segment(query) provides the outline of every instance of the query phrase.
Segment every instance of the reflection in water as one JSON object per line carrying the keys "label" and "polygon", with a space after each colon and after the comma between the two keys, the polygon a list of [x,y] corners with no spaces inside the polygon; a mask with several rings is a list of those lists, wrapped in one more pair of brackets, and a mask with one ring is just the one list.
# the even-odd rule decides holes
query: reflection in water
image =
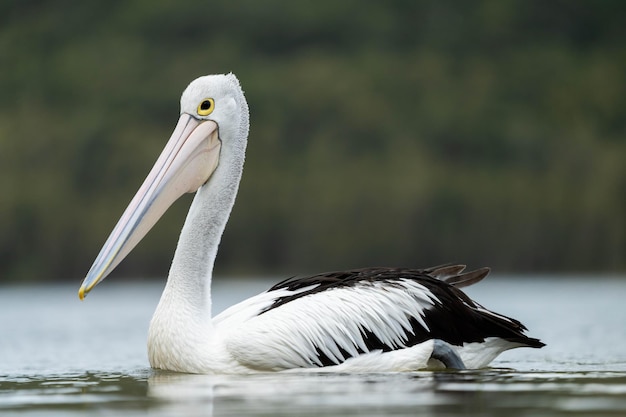
{"label": "reflection in water", "polygon": [[502,369],[491,369],[479,371],[455,372],[421,372],[401,374],[367,374],[355,375],[303,374],[232,376],[217,376],[156,373],[148,378],[148,397],[158,401],[158,410],[164,414],[191,415],[347,415],[374,416],[384,414],[407,414],[424,413],[434,415],[462,415],[466,414],[503,416],[534,415],[549,413],[553,415],[565,415],[571,412],[587,412],[594,415],[612,414],[617,410],[626,410],[626,373],[605,374],[579,373],[523,373]]}
{"label": "reflection in water", "polygon": [[392,409],[415,410],[418,405],[423,410],[444,400],[436,398],[436,380],[433,373],[407,374],[365,374],[361,375],[347,374],[342,375],[316,374],[258,374],[243,376],[213,375],[191,375],[156,372],[148,378],[148,396],[159,403],[159,410],[165,414],[188,415],[238,415],[350,415],[356,413],[360,415],[379,415]]}
{"label": "reflection in water", "polygon": [[165,414],[185,416],[201,415],[208,416],[213,416],[213,393],[216,383],[216,377],[209,375],[194,375],[155,371],[148,379],[148,397],[158,402],[155,406]]}
{"label": "reflection in water", "polygon": [[626,372],[519,372],[507,369],[455,372],[426,372],[383,374],[261,374],[245,376],[179,374],[144,369],[126,373],[89,372],[81,374],[49,375],[45,377],[21,376],[0,376],[0,415],[7,411],[51,415],[53,411],[64,416],[119,412],[125,415],[179,416],[264,415],[280,416],[303,415],[357,415],[362,416],[427,414],[452,416],[465,415],[505,416],[566,415],[588,415],[601,416],[618,415],[626,410]]}

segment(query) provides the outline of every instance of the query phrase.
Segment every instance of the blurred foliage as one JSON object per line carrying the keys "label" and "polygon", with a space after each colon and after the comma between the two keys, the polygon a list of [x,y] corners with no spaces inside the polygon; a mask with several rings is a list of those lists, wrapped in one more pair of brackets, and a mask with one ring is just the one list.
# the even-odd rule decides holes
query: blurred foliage
{"label": "blurred foliage", "polygon": [[[372,265],[426,266],[447,262],[465,262],[474,266],[491,265],[498,271],[626,271],[626,24],[626,3],[619,1],[548,0],[422,1],[307,1],[247,0],[190,2],[177,0],[55,1],[4,0],[0,5],[0,270],[1,280],[81,279],[157,156],[177,120],[179,95],[190,80],[208,73],[235,72],[243,84],[251,109],[251,132],[244,180],[217,261],[218,274],[298,273]],[[119,269],[118,275],[165,276],[190,199],[178,202]]]}

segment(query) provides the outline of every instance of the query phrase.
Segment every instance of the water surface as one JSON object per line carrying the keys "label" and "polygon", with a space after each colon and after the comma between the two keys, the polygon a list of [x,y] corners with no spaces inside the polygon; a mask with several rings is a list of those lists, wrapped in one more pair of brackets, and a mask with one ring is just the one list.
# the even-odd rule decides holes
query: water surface
{"label": "water surface", "polygon": [[[211,415],[339,415],[378,416],[382,415],[491,416],[626,416],[626,281],[604,277],[500,277],[494,276],[467,290],[471,296],[487,307],[519,319],[529,327],[531,336],[540,338],[549,345],[542,349],[519,349],[504,353],[486,370],[458,372],[423,372],[384,374],[267,374],[247,376],[189,375],[154,371],[149,368],[145,347],[148,323],[163,287],[158,283],[125,283],[120,280],[109,279],[92,292],[84,303],[77,300],[77,286],[0,287],[0,415],[101,415],[116,414],[128,416]],[[271,282],[250,280],[221,280],[214,285],[214,308],[216,312],[269,286]]]}

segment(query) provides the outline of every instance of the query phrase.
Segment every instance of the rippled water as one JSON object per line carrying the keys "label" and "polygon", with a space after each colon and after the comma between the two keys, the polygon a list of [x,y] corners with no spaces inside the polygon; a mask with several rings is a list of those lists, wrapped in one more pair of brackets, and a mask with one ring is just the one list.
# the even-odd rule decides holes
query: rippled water
{"label": "rippled water", "polygon": [[[540,338],[549,345],[540,350],[520,349],[502,354],[490,369],[460,372],[426,372],[383,374],[267,374],[247,376],[188,375],[153,371],[148,366],[145,349],[148,322],[158,300],[163,284],[145,283],[125,283],[111,279],[98,287],[83,303],[76,298],[77,286],[0,287],[0,415],[125,415],[183,416],[206,415],[340,415],[378,416],[382,415],[491,416],[626,416],[626,280],[597,277],[529,277],[507,278],[495,276],[467,290],[469,294],[487,307],[522,320],[529,327],[531,336]],[[216,282],[213,302],[217,311],[269,286],[269,282],[233,280]]]}

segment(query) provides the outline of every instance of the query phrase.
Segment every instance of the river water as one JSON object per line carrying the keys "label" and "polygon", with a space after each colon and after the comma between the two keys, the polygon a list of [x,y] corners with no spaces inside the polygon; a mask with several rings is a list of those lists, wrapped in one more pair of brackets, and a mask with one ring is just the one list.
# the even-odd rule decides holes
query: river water
{"label": "river water", "polygon": [[[421,415],[444,416],[626,416],[626,278],[596,276],[546,277],[539,276],[517,277],[490,276],[484,281],[467,289],[468,294],[488,308],[519,319],[530,328],[529,334],[548,344],[542,349],[519,349],[502,354],[489,369],[459,372],[423,372],[380,374],[267,374],[247,376],[188,375],[154,371],[149,368],[145,346],[149,321],[164,284],[111,278],[94,290],[83,303],[77,299],[77,286],[0,286],[0,415],[61,416],[95,415],[152,416],[317,416],[404,416]],[[214,312],[269,287],[269,280],[217,280],[214,286]]]}

